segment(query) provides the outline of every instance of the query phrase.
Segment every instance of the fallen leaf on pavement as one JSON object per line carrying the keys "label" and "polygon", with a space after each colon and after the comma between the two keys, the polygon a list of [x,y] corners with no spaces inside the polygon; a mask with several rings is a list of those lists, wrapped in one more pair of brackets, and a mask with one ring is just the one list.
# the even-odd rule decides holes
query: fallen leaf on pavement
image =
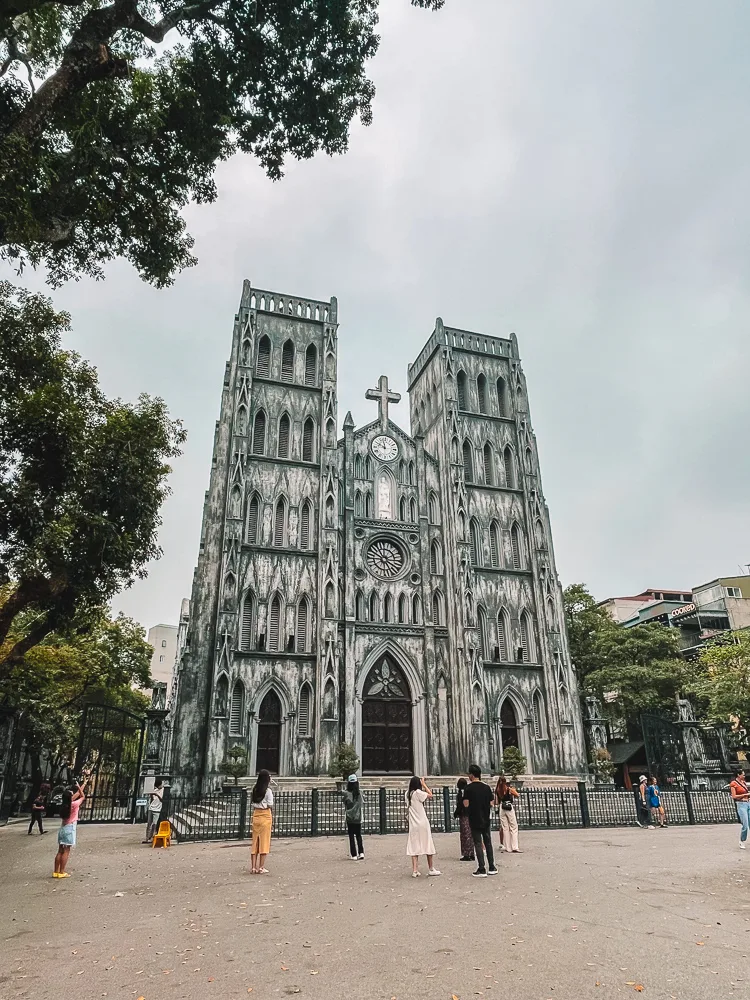
{"label": "fallen leaf on pavement", "polygon": [[696,944],[698,946],[704,946],[705,942],[701,941],[697,941]]}
{"label": "fallen leaf on pavement", "polygon": [[282,971],[288,971],[288,967],[281,965],[280,967]]}

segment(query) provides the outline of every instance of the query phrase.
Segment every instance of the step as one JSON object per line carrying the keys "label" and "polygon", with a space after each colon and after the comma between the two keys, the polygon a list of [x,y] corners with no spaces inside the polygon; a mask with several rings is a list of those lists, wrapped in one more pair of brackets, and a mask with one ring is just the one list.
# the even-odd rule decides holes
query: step
{"label": "step", "polygon": [[[283,776],[272,779],[272,791],[304,791],[316,788],[320,790],[335,791],[339,787],[338,782],[327,775],[317,776]],[[568,788],[577,786],[577,776],[535,774],[518,776],[526,787]],[[406,776],[380,775],[364,775],[359,778],[360,787],[364,789],[391,788],[406,790],[410,779]],[[450,775],[427,776],[425,780],[430,788],[455,787],[459,776]],[[239,787],[252,788],[255,782],[254,777],[239,778]],[[494,787],[498,776],[493,775],[483,778]]]}

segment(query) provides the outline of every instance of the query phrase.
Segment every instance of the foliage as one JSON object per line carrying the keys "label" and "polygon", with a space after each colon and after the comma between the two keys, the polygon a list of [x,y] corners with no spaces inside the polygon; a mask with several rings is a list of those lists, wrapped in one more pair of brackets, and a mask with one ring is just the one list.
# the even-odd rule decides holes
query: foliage
{"label": "foliage", "polygon": [[[378,0],[28,0],[2,0],[0,20],[0,248],[20,265],[45,263],[51,283],[83,274],[101,275],[101,263],[118,255],[127,256],[143,277],[159,286],[170,283],[175,271],[194,262],[180,210],[191,201],[205,203],[215,201],[214,165],[238,151],[253,154],[272,180],[281,177],[286,158],[310,159],[319,149],[331,155],[346,151],[350,124],[357,117],[366,125],[371,122],[374,88],[364,69],[377,50]],[[410,0],[415,7],[439,9],[445,0]]]}
{"label": "foliage", "polygon": [[585,683],[588,690],[594,692],[600,699],[604,713],[611,718],[634,719],[643,711],[667,711],[675,708],[677,696],[684,686],[686,678],[685,664],[679,660],[656,660],[645,664],[629,663],[603,668],[588,675]]}
{"label": "foliage", "polygon": [[[153,649],[145,640],[145,631],[138,623],[122,615],[113,619],[101,613],[98,617],[89,616],[85,626],[78,631],[50,635],[25,653],[0,680],[0,705],[11,707],[18,713],[28,747],[36,770],[42,750],[48,751],[57,769],[72,759],[78,738],[81,710],[86,703],[98,702],[141,713],[149,706],[149,699],[135,688],[150,687],[150,662]],[[17,626],[23,631],[29,627],[22,619]],[[35,614],[27,610],[19,618]]]}
{"label": "foliage", "polygon": [[525,773],[527,762],[526,758],[522,753],[518,747],[510,746],[504,749],[501,764],[502,771],[506,774],[508,774],[515,780],[519,774]]}
{"label": "foliage", "polygon": [[590,672],[602,666],[597,645],[599,637],[619,628],[606,611],[599,606],[583,584],[572,584],[564,589],[563,599],[570,654],[580,680]]}
{"label": "foliage", "polygon": [[244,777],[247,773],[247,751],[242,745],[236,745],[227,750],[224,760],[221,765],[221,769],[226,776],[234,778],[234,784],[237,785],[239,777]]}
{"label": "foliage", "polygon": [[717,637],[705,646],[692,670],[687,691],[701,700],[706,707],[706,714],[713,720],[732,723],[735,728],[749,729],[750,725],[750,630],[735,631],[731,635]]}
{"label": "foliage", "polygon": [[360,761],[355,749],[352,745],[345,743],[340,743],[330,765],[329,774],[332,778],[345,778],[358,771],[360,765]]}
{"label": "foliage", "polygon": [[612,760],[610,752],[605,747],[599,747],[594,750],[589,759],[589,765],[590,771],[594,774],[597,781],[602,782],[607,782],[611,780],[615,770],[615,765]]}
{"label": "foliage", "polygon": [[47,634],[85,628],[88,619],[95,623],[114,594],[145,574],[145,564],[161,555],[156,539],[162,503],[168,493],[169,460],[179,454],[185,436],[180,424],[170,420],[163,400],[141,396],[135,405],[104,398],[94,369],[75,354],[61,349],[60,334],[69,328],[69,316],[54,311],[49,300],[0,283],[0,585],[0,683]]}

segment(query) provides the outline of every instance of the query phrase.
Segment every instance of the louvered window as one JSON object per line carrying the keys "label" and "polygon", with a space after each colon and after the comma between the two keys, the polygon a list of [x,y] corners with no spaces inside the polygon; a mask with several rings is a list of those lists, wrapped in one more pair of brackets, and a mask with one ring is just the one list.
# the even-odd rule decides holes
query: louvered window
{"label": "louvered window", "polygon": [[531,631],[530,624],[527,612],[524,611],[521,616],[520,621],[521,646],[522,652],[522,658],[523,662],[531,662],[532,658],[531,635]]}
{"label": "louvered window", "polygon": [[468,484],[474,482],[472,448],[469,441],[465,440],[463,444],[462,453],[465,480]]}
{"label": "louvered window", "polygon": [[296,648],[297,652],[305,652],[308,650],[309,606],[307,599],[303,597],[298,604],[297,612],[296,633]]}
{"label": "louvered window", "polygon": [[253,494],[248,505],[246,539],[249,544],[258,544],[259,520],[259,512],[260,508],[258,494]]}
{"label": "louvered window", "polygon": [[543,739],[545,731],[544,724],[544,709],[540,693],[536,692],[533,699],[533,721],[535,738],[538,740]]}
{"label": "louvered window", "polygon": [[317,350],[315,346],[311,344],[307,349],[305,357],[305,384],[311,386],[317,385]]}
{"label": "louvered window", "polygon": [[431,572],[436,574],[441,572],[441,564],[439,543],[436,540],[432,542],[430,552],[430,566]]}
{"label": "louvered window", "polygon": [[275,510],[274,525],[274,533],[273,544],[277,547],[284,547],[285,543],[286,525],[286,503],[283,498],[278,500]]}
{"label": "louvered window", "polygon": [[311,699],[309,685],[304,684],[300,693],[298,721],[298,735],[302,737],[308,737],[310,733]]}
{"label": "louvered window", "polygon": [[507,622],[505,613],[502,609],[498,615],[497,623],[498,639],[498,644],[500,660],[504,661],[508,660]]}
{"label": "louvered window", "polygon": [[520,532],[517,524],[514,523],[511,529],[511,540],[512,562],[513,568],[519,569],[522,568],[522,552]]}
{"label": "louvered window", "polygon": [[458,406],[460,410],[467,410],[467,395],[466,374],[462,371],[458,373],[457,380],[457,384]]}
{"label": "louvered window", "polygon": [[503,457],[506,485],[509,488],[515,488],[515,473],[513,455],[511,448],[507,447],[504,451]]}
{"label": "louvered window", "polygon": [[480,558],[481,554],[481,547],[480,543],[479,526],[475,519],[470,520],[470,538],[471,560],[472,565],[477,566],[481,564]]}
{"label": "louvered window", "polygon": [[273,599],[270,607],[269,624],[269,632],[268,647],[269,651],[279,651],[281,608],[280,598],[277,594]]}
{"label": "louvered window", "polygon": [[430,493],[428,502],[429,514],[429,520],[431,524],[438,524],[438,504],[437,497],[434,493]]}
{"label": "louvered window", "polygon": [[500,416],[507,416],[506,393],[506,388],[504,378],[498,378],[497,383],[497,394],[498,412]]}
{"label": "louvered window", "polygon": [[480,656],[484,659],[488,659],[487,624],[486,614],[484,609],[480,607],[478,610],[478,621]]}
{"label": "louvered window", "polygon": [[433,596],[432,606],[433,604],[433,625],[442,625],[443,621],[442,606],[442,598],[439,593],[435,593]]}
{"label": "louvered window", "polygon": [[279,421],[278,438],[278,458],[289,458],[290,421],[288,415],[284,414]]}
{"label": "louvered window", "polygon": [[491,446],[487,443],[484,447],[483,457],[484,461],[484,473],[486,485],[494,485],[494,460]]}
{"label": "louvered window", "polygon": [[478,404],[480,413],[487,414],[487,408],[486,377],[482,374],[480,374],[477,379]]}
{"label": "louvered window", "polygon": [[253,453],[257,455],[265,455],[265,449],[266,418],[264,411],[260,410],[255,417],[253,435]]}
{"label": "louvered window", "polygon": [[270,365],[271,343],[269,337],[265,336],[260,340],[258,347],[256,370],[256,374],[260,377],[267,378],[270,376]]}
{"label": "louvered window", "polygon": [[500,563],[499,556],[500,549],[499,540],[499,532],[497,523],[493,521],[490,526],[490,547],[491,565],[494,567],[499,567]]}
{"label": "louvered window", "polygon": [[291,340],[287,340],[283,346],[282,353],[282,357],[281,380],[287,382],[292,382],[294,373],[294,357],[295,353],[294,346]]}
{"label": "louvered window", "polygon": [[245,693],[243,684],[238,680],[234,686],[232,692],[230,715],[230,733],[234,735],[240,735],[243,731],[244,715]]}
{"label": "louvered window", "polygon": [[252,647],[254,608],[254,604],[252,594],[248,592],[245,596],[242,609],[240,632],[240,648],[244,651],[250,651]]}
{"label": "louvered window", "polygon": [[305,501],[302,506],[300,521],[300,548],[304,550],[310,549],[311,506],[309,501]]}
{"label": "louvered window", "polygon": [[302,462],[312,462],[314,459],[314,423],[312,418],[307,418],[304,423],[303,430]]}

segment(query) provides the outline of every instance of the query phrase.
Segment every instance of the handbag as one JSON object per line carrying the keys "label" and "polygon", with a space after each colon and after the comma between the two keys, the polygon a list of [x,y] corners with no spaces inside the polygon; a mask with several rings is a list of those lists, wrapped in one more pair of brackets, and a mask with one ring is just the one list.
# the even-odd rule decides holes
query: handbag
{"label": "handbag", "polygon": [[513,805],[512,798],[508,798],[503,800],[501,806],[504,811],[510,811],[513,809]]}

